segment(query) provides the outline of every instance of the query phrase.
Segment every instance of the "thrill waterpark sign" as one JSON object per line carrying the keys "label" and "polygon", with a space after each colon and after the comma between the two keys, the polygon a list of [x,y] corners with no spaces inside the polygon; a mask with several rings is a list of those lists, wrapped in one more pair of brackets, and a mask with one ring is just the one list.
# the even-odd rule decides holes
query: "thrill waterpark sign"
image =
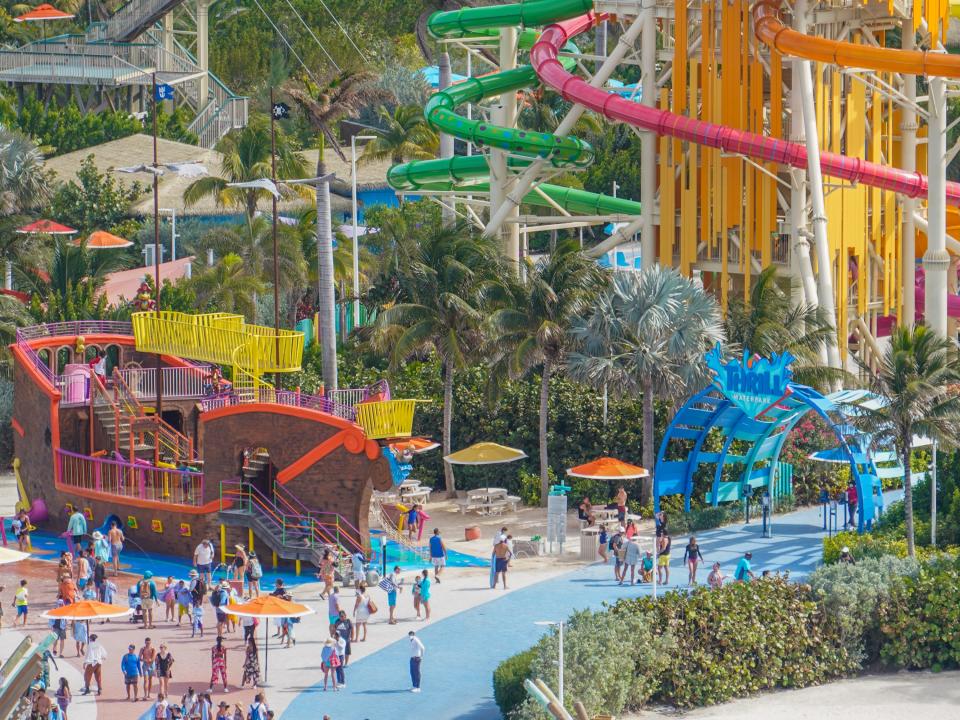
{"label": "thrill waterpark sign", "polygon": [[752,418],[758,418],[790,394],[789,385],[792,378],[792,370],[790,366],[794,358],[789,352],[775,353],[768,359],[746,351],[741,360],[724,361],[720,346],[718,343],[704,358],[713,378],[713,383],[717,389]]}

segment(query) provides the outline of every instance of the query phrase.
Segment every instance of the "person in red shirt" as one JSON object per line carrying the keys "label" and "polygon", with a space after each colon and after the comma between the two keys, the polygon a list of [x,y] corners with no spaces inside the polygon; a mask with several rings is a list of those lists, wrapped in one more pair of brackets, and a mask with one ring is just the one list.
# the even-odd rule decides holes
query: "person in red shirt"
{"label": "person in red shirt", "polygon": [[847,489],[847,499],[850,522],[849,524],[854,527],[858,526],[857,513],[858,496],[855,485],[851,482]]}

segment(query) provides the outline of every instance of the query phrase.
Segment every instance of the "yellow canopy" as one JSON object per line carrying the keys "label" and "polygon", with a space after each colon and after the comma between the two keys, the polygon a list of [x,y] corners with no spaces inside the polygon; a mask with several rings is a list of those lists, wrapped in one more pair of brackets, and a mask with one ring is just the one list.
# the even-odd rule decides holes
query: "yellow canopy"
{"label": "yellow canopy", "polygon": [[458,451],[444,457],[445,461],[452,464],[469,465],[482,465],[512,462],[528,456],[521,450],[490,442],[480,442]]}

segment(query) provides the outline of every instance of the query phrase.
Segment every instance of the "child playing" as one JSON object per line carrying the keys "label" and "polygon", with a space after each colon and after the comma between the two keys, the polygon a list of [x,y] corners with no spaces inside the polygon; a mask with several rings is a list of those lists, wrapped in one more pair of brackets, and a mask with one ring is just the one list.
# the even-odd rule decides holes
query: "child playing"
{"label": "child playing", "polygon": [[598,551],[605,564],[609,562],[607,552],[609,539],[605,524],[601,525],[598,540]]}
{"label": "child playing", "polygon": [[176,599],[178,607],[177,620],[177,624],[180,625],[185,614],[190,620],[190,608],[193,602],[192,594],[182,579],[178,584],[176,590]]}
{"label": "child playing", "polygon": [[28,612],[29,594],[27,586],[28,583],[26,579],[21,579],[19,588],[16,592],[13,604],[16,609],[17,613],[14,623],[15,626],[18,619],[22,617],[22,626],[26,625]]}
{"label": "child playing", "polygon": [[192,630],[191,637],[194,637],[198,631],[202,639],[203,635],[203,617],[204,611],[202,605],[194,605],[191,610],[192,622]]}

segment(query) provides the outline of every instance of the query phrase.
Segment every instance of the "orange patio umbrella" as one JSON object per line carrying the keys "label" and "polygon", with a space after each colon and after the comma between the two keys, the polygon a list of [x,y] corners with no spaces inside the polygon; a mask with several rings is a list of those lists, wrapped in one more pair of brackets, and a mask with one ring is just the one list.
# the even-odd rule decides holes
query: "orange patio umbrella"
{"label": "orange patio umbrella", "polygon": [[[122,238],[105,231],[99,230],[90,234],[86,240],[86,244],[89,249],[120,249],[132,246],[133,242]],[[73,244],[80,245],[81,241],[78,240]]]}
{"label": "orange patio umbrella", "polygon": [[[72,19],[76,15],[62,11],[47,3],[44,3],[21,15],[14,18],[14,22],[41,22]],[[45,39],[45,26],[43,26],[43,36]]]}
{"label": "orange patio umbrella", "polygon": [[[263,595],[241,604],[228,604],[224,610],[228,614],[244,617],[250,617],[268,619],[298,618],[306,615],[315,613],[314,609],[302,604],[290,601],[271,595]],[[264,684],[267,680],[268,662],[269,629],[264,622],[265,638]]]}
{"label": "orange patio umbrella", "polygon": [[391,444],[390,448],[396,453],[410,452],[414,454],[418,454],[432,450],[440,447],[440,443],[434,441],[428,438],[418,437],[414,437]]}
{"label": "orange patio umbrella", "polygon": [[645,468],[627,463],[617,459],[608,457],[602,457],[597,460],[568,469],[567,474],[573,477],[602,480],[623,480],[649,477],[649,472]]}
{"label": "orange patio umbrella", "polygon": [[42,613],[41,617],[49,619],[90,620],[114,618],[126,616],[132,613],[132,608],[102,602],[94,600],[83,600],[65,605]]}

